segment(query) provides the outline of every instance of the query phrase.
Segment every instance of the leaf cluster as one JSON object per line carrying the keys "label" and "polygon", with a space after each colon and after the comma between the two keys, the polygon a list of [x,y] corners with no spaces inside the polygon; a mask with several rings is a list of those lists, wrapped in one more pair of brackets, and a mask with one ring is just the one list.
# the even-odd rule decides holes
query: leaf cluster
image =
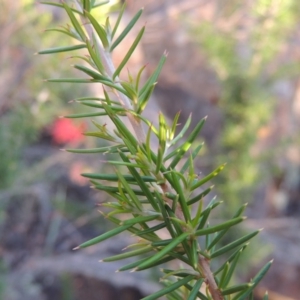
{"label": "leaf cluster", "polygon": [[[118,271],[140,271],[162,265],[173,260],[180,260],[185,267],[173,270],[162,269],[167,287],[143,299],[156,299],[164,295],[171,299],[182,299],[182,292],[187,295],[186,299],[252,299],[254,288],[269,269],[271,262],[263,267],[251,282],[232,286],[231,279],[238,265],[239,259],[247,244],[260,231],[255,231],[239,238],[224,246],[219,246],[219,242],[230,229],[243,221],[244,204],[230,219],[211,225],[208,220],[212,211],[222,203],[214,198],[209,204],[204,205],[204,199],[213,189],[205,185],[224,168],[224,164],[206,176],[201,178],[195,173],[194,164],[202,145],[197,145],[197,139],[206,119],[201,119],[188,136],[184,137],[191,123],[191,116],[180,132],[176,132],[179,112],[170,126],[163,114],[159,114],[157,127],[142,115],[153,90],[167,55],[163,55],[156,69],[144,84],[141,84],[141,75],[145,68],[141,68],[135,78],[129,72],[127,81],[120,79],[120,75],[143,36],[144,26],[139,32],[130,48],[117,68],[112,68],[110,53],[121,44],[141,16],[141,9],[117,36],[117,33],[125,8],[121,8],[118,19],[113,27],[108,17],[105,24],[99,24],[92,14],[92,9],[103,4],[88,0],[74,2],[74,6],[63,3],[43,2],[60,7],[66,11],[71,23],[59,31],[77,40],[77,45],[41,50],[39,54],[46,54],[84,49],[86,54],[74,57],[83,61],[82,65],[73,66],[87,76],[83,78],[70,78],[48,79],[52,82],[97,83],[103,84],[104,94],[103,98],[89,97],[75,99],[79,104],[93,108],[90,113],[69,115],[68,118],[91,118],[99,116],[108,116],[114,125],[112,129],[93,120],[95,130],[84,134],[109,141],[109,146],[90,149],[67,149],[76,153],[113,154],[114,159],[109,161],[113,170],[112,174],[103,173],[85,173],[81,175],[89,178],[94,188],[106,192],[115,200],[102,205],[111,210],[104,216],[117,225],[115,228],[80,245],[76,249],[92,246],[125,231],[129,231],[139,238],[137,243],[129,246],[124,253],[103,259],[106,262],[120,260],[130,257],[137,258],[134,262],[121,267]],[[229,255],[228,260],[216,270],[211,270],[210,262],[224,254]],[[124,116],[130,120],[134,133],[130,130],[124,120]],[[166,231],[169,235],[168,239],[161,237],[160,230]],[[153,147],[153,140],[157,142],[158,147]],[[147,128],[147,132],[143,134],[143,126]],[[111,92],[118,97],[111,98]],[[195,148],[191,151],[193,144]]]}

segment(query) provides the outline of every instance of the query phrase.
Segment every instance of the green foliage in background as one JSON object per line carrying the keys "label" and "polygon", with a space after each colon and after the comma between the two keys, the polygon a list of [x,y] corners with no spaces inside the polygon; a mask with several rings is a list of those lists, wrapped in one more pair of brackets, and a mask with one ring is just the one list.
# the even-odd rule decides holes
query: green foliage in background
{"label": "green foliage in background", "polygon": [[[42,2],[60,8],[66,12],[70,20],[68,25],[59,29],[64,36],[73,38],[76,42],[39,51],[39,54],[51,54],[65,52],[71,52],[76,60],[74,67],[85,75],[81,78],[68,78],[64,77],[47,79],[53,83],[73,83],[77,86],[83,83],[103,85],[103,96],[98,97],[90,96],[76,98],[76,102],[91,109],[87,112],[71,114],[66,118],[91,118],[95,128],[84,135],[108,141],[109,146],[87,149],[67,149],[71,152],[102,155],[109,153],[111,158],[107,163],[111,165],[111,173],[83,173],[84,177],[89,178],[94,188],[105,192],[112,197],[113,201],[102,204],[111,210],[104,215],[107,219],[116,224],[115,228],[80,245],[76,249],[92,246],[127,230],[139,238],[136,244],[130,245],[124,253],[104,259],[105,262],[120,260],[130,257],[135,257],[135,261],[120,268],[119,271],[140,271],[153,268],[175,260],[180,261],[183,267],[172,269],[162,268],[164,287],[159,291],[145,297],[146,300],[157,299],[165,295],[169,299],[209,299],[220,300],[253,299],[254,289],[269,269],[271,262],[267,263],[250,282],[233,284],[231,279],[239,268],[240,257],[251,239],[258,234],[259,230],[243,235],[226,244],[220,244],[221,239],[226,236],[232,227],[244,221],[243,213],[246,206],[242,205],[226,220],[212,220],[209,215],[223,202],[214,199],[204,206],[204,199],[212,189],[205,184],[219,174],[224,165],[218,167],[205,177],[200,177],[195,173],[194,164],[202,145],[198,145],[191,151],[206,120],[200,120],[191,133],[185,136],[190,124],[190,118],[178,134],[176,130],[179,112],[175,117],[172,123],[168,124],[164,115],[160,113],[158,117],[158,126],[154,126],[152,121],[145,118],[142,113],[146,107],[159,76],[167,55],[163,54],[153,74],[142,85],[141,78],[145,65],[135,74],[131,74],[129,70],[126,80],[120,75],[142,38],[145,28],[141,28],[130,48],[119,65],[115,68],[111,59],[114,49],[121,46],[123,41],[141,16],[142,10],[138,11],[124,29],[119,32],[118,28],[126,6],[122,7],[118,18],[113,25],[108,17],[103,23],[99,23],[93,14],[93,9],[107,3],[88,0],[70,2]],[[215,261],[224,254],[229,257],[224,264],[213,267]],[[105,117],[110,119],[111,124],[94,120],[94,117]],[[160,229],[168,233],[168,238],[163,238],[160,234]]]}
{"label": "green foliage in background", "polygon": [[[190,23],[191,32],[208,59],[208,63],[212,66],[221,83],[221,92],[219,104],[224,115],[224,124],[221,134],[221,139],[218,149],[210,149],[215,155],[215,162],[227,162],[229,167],[224,170],[217,180],[218,184],[217,188],[222,198],[228,198],[230,202],[229,208],[237,207],[241,201],[250,203],[253,199],[253,193],[260,180],[271,175],[266,170],[273,170],[276,163],[269,154],[263,153],[253,155],[253,147],[257,140],[258,132],[271,118],[275,102],[275,96],[272,90],[279,79],[291,78],[299,73],[299,65],[296,61],[289,62],[279,58],[284,45],[288,42],[295,28],[299,13],[299,1],[257,0],[247,4],[242,1],[231,2],[226,0],[218,9],[215,21],[206,22],[202,20],[194,24]],[[227,20],[227,25],[223,26],[222,20]]]}

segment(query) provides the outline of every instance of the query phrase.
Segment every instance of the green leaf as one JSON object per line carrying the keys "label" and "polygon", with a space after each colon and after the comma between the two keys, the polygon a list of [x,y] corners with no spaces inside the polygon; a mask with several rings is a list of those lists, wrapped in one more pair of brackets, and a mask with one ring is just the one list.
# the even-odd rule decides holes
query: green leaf
{"label": "green leaf", "polygon": [[91,246],[95,244],[97,244],[118,234],[126,230],[133,225],[131,225],[130,223],[130,225],[126,225],[120,226],[105,233],[86,242],[79,245],[78,247],[74,248],[74,250]]}
{"label": "green leaf", "polygon": [[138,105],[136,111],[137,114],[141,114],[144,110],[154,90],[156,83],[155,83],[153,84],[152,84],[143,96],[139,96]]}
{"label": "green leaf", "polygon": [[115,146],[110,146],[98,148],[82,149],[65,149],[65,151],[73,153],[81,153],[85,154],[90,153],[88,154],[97,153],[117,153],[120,151],[118,150],[127,152],[128,150],[122,145],[119,145]]}
{"label": "green leaf", "polygon": [[226,278],[227,278],[227,274],[229,269],[229,262],[226,262],[225,266],[223,270],[222,275],[219,282],[218,287],[221,288],[225,288],[227,286],[225,282]]}
{"label": "green leaf", "polygon": [[105,74],[105,69],[103,65],[100,57],[95,51],[95,49],[89,40],[86,40],[86,45],[91,58],[97,68],[101,74]]}
{"label": "green leaf", "polygon": [[104,108],[111,120],[115,125],[117,129],[120,134],[120,136],[132,154],[136,153],[138,143],[136,139],[131,132],[127,127],[120,119],[110,107],[110,105],[103,104]]}
{"label": "green leaf", "polygon": [[242,300],[246,299],[258,284],[266,274],[271,266],[273,262],[273,260],[272,260],[266,264],[257,274],[253,279],[252,281],[253,285],[246,291],[241,294],[237,294],[232,300]]}
{"label": "green leaf", "polygon": [[165,223],[161,223],[157,225],[149,228],[149,229],[144,230],[139,233],[138,236],[143,236],[145,234],[152,233],[158,230],[162,229],[166,227],[166,224]]}
{"label": "green leaf", "polygon": [[[120,268],[118,271],[124,271],[129,270],[135,268],[139,265],[148,260],[148,259],[153,256],[150,256],[137,261],[135,261]],[[147,267],[152,267],[158,265],[168,262],[175,259],[173,258],[175,257],[169,256],[163,258],[149,266]]]}
{"label": "green leaf", "polygon": [[98,7],[109,3],[111,1],[109,0],[105,0],[107,1],[102,1],[95,3],[97,1],[92,1],[95,2],[91,4],[94,4],[92,6],[93,8],[97,8]]}
{"label": "green leaf", "polygon": [[237,265],[237,263],[241,255],[241,254],[244,250],[244,247],[237,252],[230,265],[229,271],[228,269],[225,279],[224,277],[224,280],[223,285],[220,287],[224,288],[227,287],[231,279]]}
{"label": "green leaf", "polygon": [[125,56],[121,62],[118,67],[115,71],[112,77],[114,81],[114,79],[119,75],[121,71],[124,67],[132,55],[140,41],[144,33],[145,29],[145,27],[143,27],[138,34],[136,38]]}
{"label": "green leaf", "polygon": [[57,32],[65,34],[68,36],[69,36],[78,40],[81,42],[82,42],[82,40],[80,36],[78,35],[76,31],[75,32],[71,32],[71,30],[68,31],[67,29],[63,30],[65,29],[52,28],[54,29],[48,29],[44,31],[47,32]]}
{"label": "green leaf", "polygon": [[142,263],[136,267],[136,270],[139,270],[148,266],[158,261],[166,255],[179,244],[183,242],[189,235],[189,233],[184,233],[174,239],[171,243],[166,246],[161,250],[153,256],[146,261]]}
{"label": "green leaf", "polygon": [[[63,4],[55,2],[45,1],[40,1],[41,4],[44,4],[58,7],[63,8],[64,8]],[[79,11],[71,7],[70,8],[71,10],[76,13],[80,15],[81,15],[83,14]]]}
{"label": "green leaf", "polygon": [[71,20],[72,24],[79,35],[84,42],[86,40],[86,36],[83,29],[82,28],[80,24],[74,14],[72,10],[68,5],[63,2],[62,4],[68,15],[70,20]]}
{"label": "green leaf", "polygon": [[203,279],[198,279],[195,284],[194,284],[192,289],[188,296],[187,300],[197,300],[198,294],[199,291],[203,283]]}
{"label": "green leaf", "polygon": [[199,201],[200,200],[201,200],[212,190],[214,186],[212,186],[208,188],[196,196],[191,199],[187,202],[187,205],[191,205]]}
{"label": "green leaf", "polygon": [[[129,171],[135,179],[137,183],[141,189],[145,194],[149,202],[153,208],[154,209],[159,212],[159,208],[157,203],[156,202],[152,193],[146,184],[146,180],[145,179],[149,180],[150,178],[154,180],[152,181],[147,181],[150,182],[156,182],[156,179],[152,177],[147,176],[146,178],[140,175],[135,168],[129,167],[128,168]],[[120,156],[124,162],[129,162],[129,160],[124,153],[120,152]]]}
{"label": "green leaf", "polygon": [[[224,230],[220,232],[213,240],[208,246],[207,249],[208,251],[214,247],[219,241],[227,232],[229,230]],[[242,215],[247,205],[248,204],[245,204],[241,206],[233,217],[234,218],[238,217]]]}
{"label": "green leaf", "polygon": [[67,52],[76,50],[84,48],[86,48],[86,45],[84,44],[79,44],[77,45],[61,47],[50,48],[36,52],[39,54],[50,54],[54,53]]}
{"label": "green leaf", "polygon": [[238,217],[225,222],[221,224],[217,225],[211,227],[198,230],[195,232],[195,236],[200,236],[209,234],[220,231],[226,228],[231,227],[245,220],[247,218],[243,217]]}
{"label": "green leaf", "polygon": [[198,272],[191,269],[185,269],[181,268],[176,270],[165,269],[161,269],[162,272],[166,274],[166,275],[163,276],[162,279],[163,280],[171,276],[180,277],[185,277],[190,275],[197,276],[200,274]]}
{"label": "green leaf", "polygon": [[115,34],[117,30],[121,20],[126,7],[126,2],[124,2],[124,4],[122,6],[120,11],[116,22],[111,34],[111,39],[113,39]]}
{"label": "green leaf", "polygon": [[269,299],[267,290],[263,298],[263,300],[268,300]]}
{"label": "green leaf", "polygon": [[247,289],[252,287],[253,285],[253,283],[244,283],[246,284],[241,284],[237,285],[224,289],[221,290],[222,295],[228,295],[233,294],[238,292],[243,291]]}
{"label": "green leaf", "polygon": [[191,254],[191,259],[192,265],[195,270],[197,270],[198,266],[198,252],[197,252],[199,247],[198,244],[197,240],[195,239],[193,239],[192,242],[191,252],[192,256]]}
{"label": "green leaf", "polygon": [[158,65],[153,73],[148,79],[145,84],[141,89],[139,92],[139,98],[142,106],[142,104],[143,100],[144,102],[144,97],[147,93],[150,88],[155,84],[161,71],[164,64],[166,60],[166,53],[164,53],[159,62]]}
{"label": "green leaf", "polygon": [[168,231],[172,237],[173,238],[175,238],[177,236],[175,231],[171,222],[168,213],[167,215],[166,206],[165,208],[164,202],[161,195],[155,190],[156,198],[158,199],[158,203],[161,214],[162,213],[164,221],[165,221]]}
{"label": "green leaf", "polygon": [[190,114],[186,122],[185,123],[185,124],[177,136],[171,141],[170,145],[174,145],[182,138],[183,138],[184,135],[188,129],[191,123],[191,114]]}
{"label": "green leaf", "polygon": [[198,136],[198,135],[202,128],[206,120],[206,118],[201,119],[199,122],[191,133],[186,140],[186,142],[176,149],[176,154],[174,158],[170,164],[168,168],[169,169],[174,169],[178,163],[191,146],[194,141]]}
{"label": "green leaf", "polygon": [[163,161],[163,157],[165,152],[166,146],[167,136],[166,131],[166,127],[167,127],[165,118],[163,114],[161,113],[159,113],[159,134],[158,139],[159,143],[157,159],[156,167],[156,171],[154,172],[158,173],[161,167],[161,165]]}
{"label": "green leaf", "polygon": [[[203,143],[199,144],[201,145],[198,145],[192,153],[191,156],[192,161],[194,161],[194,160],[203,146]],[[183,166],[180,171],[180,173],[183,173],[181,174],[185,173],[185,172],[189,166],[189,159],[187,159],[187,160]]]}
{"label": "green leaf", "polygon": [[196,276],[190,275],[166,287],[161,290],[154,293],[146,297],[142,298],[142,300],[153,300],[165,295],[177,289],[191,281]]}
{"label": "green leaf", "polygon": [[171,174],[173,182],[173,186],[179,196],[178,201],[182,210],[186,222],[190,222],[191,220],[190,212],[185,198],[184,192],[178,179],[177,174],[176,172],[171,172]]}
{"label": "green leaf", "polygon": [[247,244],[244,245],[238,249],[231,255],[230,256],[224,264],[217,270],[213,273],[214,275],[215,276],[223,270],[227,262],[231,263],[235,258],[238,254],[240,252],[242,253],[246,248],[249,245]]}
{"label": "green leaf", "polygon": [[[64,118],[83,118],[92,117],[103,116],[108,115],[104,112],[99,112],[97,113],[92,113],[76,114],[72,114],[64,116]],[[89,133],[85,133],[85,135],[92,135]]]}
{"label": "green leaf", "polygon": [[[258,234],[261,230],[257,230],[241,238],[240,238],[233,242],[217,250],[210,255],[212,259],[227,252],[241,245],[249,240]],[[239,219],[237,218],[236,218],[232,220]]]}
{"label": "green leaf", "polygon": [[131,257],[136,256],[147,253],[151,251],[152,251],[152,247],[148,245],[148,246],[143,247],[132,251],[127,252],[113,256],[106,258],[101,261],[105,262],[108,262],[115,261]]}
{"label": "green leaf", "polygon": [[161,214],[157,214],[157,213],[155,214],[146,216],[142,216],[136,217],[132,219],[126,220],[120,223],[122,225],[134,225],[138,223],[142,223],[152,221],[157,219],[161,219]]}
{"label": "green leaf", "polygon": [[[185,287],[192,292],[193,290],[196,294],[196,287],[198,287],[200,285],[201,288],[202,283],[203,283],[203,279],[198,279],[196,283],[194,283],[196,284],[192,286],[189,284],[185,284]],[[202,300],[209,300],[204,294],[199,291],[199,287],[197,294],[197,297]],[[189,299],[190,298],[186,299],[189,300]],[[191,292],[190,295],[192,294]]]}
{"label": "green leaf", "polygon": [[[88,178],[95,179],[111,181],[118,182],[119,178],[118,175],[114,174],[108,174],[86,173],[81,174],[81,175]],[[156,180],[154,177],[150,176],[141,176],[141,180],[144,182],[156,182]],[[132,182],[132,183],[136,182],[136,180],[134,176],[130,175],[123,175],[124,179],[128,182]]]}
{"label": "green leaf", "polygon": [[84,13],[85,17],[86,16],[88,11],[89,13],[91,9],[91,1],[89,0],[82,0]]}
{"label": "green leaf", "polygon": [[93,83],[96,82],[91,79],[87,79],[73,78],[51,78],[44,81],[51,82],[68,83]]}
{"label": "green leaf", "polygon": [[84,66],[75,64],[74,67],[75,68],[85,73],[93,78],[93,79],[106,81],[110,81],[110,79],[93,70],[88,68]]}
{"label": "green leaf", "polygon": [[170,143],[173,139],[175,135],[177,126],[178,124],[178,120],[180,116],[180,112],[181,114],[180,110],[179,112],[177,112],[173,120],[173,121],[170,132],[170,136],[168,136],[168,140]]}
{"label": "green leaf", "polygon": [[199,187],[214,177],[218,175],[218,173],[222,171],[226,164],[222,164],[221,166],[216,169],[211,173],[202,179],[196,182],[191,188],[191,190],[193,190]]}
{"label": "green leaf", "polygon": [[[101,41],[104,48],[104,49],[108,49],[109,45],[109,40],[108,42],[107,34],[105,30],[89,12],[86,12],[86,15],[89,20],[97,33]],[[85,0],[88,2],[89,2],[89,0]]]}
{"label": "green leaf", "polygon": [[112,52],[114,48],[118,46],[119,44],[126,36],[133,27],[141,15],[143,11],[143,9],[141,9],[132,19],[122,32],[118,37],[113,43],[110,47],[109,51]]}

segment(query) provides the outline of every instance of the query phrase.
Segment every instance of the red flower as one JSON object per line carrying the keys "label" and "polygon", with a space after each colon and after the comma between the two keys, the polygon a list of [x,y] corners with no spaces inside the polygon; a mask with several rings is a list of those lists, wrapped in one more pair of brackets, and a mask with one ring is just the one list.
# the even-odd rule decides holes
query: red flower
{"label": "red flower", "polygon": [[71,119],[67,119],[65,118],[63,119],[57,119],[54,123],[51,129],[51,133],[53,140],[56,144],[62,144],[69,143],[74,144],[78,143],[82,141],[84,137],[82,133],[86,128],[86,124],[82,122],[78,124],[74,123]]}

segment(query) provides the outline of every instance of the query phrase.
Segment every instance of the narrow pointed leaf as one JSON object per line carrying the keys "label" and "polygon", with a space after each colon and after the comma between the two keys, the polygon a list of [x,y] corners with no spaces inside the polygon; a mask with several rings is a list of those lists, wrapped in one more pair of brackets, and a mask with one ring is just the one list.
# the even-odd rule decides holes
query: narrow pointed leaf
{"label": "narrow pointed leaf", "polygon": [[[82,176],[93,179],[105,180],[109,181],[113,181],[118,182],[119,178],[116,174],[105,174],[87,173],[83,173]],[[156,182],[156,180],[154,177],[148,176],[141,176],[141,180],[144,182]],[[134,176],[130,175],[123,175],[124,179],[129,182],[136,182],[136,180]]]}
{"label": "narrow pointed leaf", "polygon": [[125,4],[123,4],[118,16],[117,20],[111,34],[111,38],[113,39],[115,34],[117,30],[121,20],[126,7],[126,2],[123,3]]}
{"label": "narrow pointed leaf", "polygon": [[124,226],[120,226],[105,233],[86,242],[79,245],[78,248],[83,248],[91,246],[95,244],[97,244],[120,233],[126,230],[133,225],[122,225]]}
{"label": "narrow pointed leaf", "polygon": [[234,286],[224,289],[221,290],[222,295],[228,295],[233,294],[238,292],[243,291],[252,287],[253,285],[253,283],[244,283],[246,284],[242,284]]}
{"label": "narrow pointed leaf", "polygon": [[[129,184],[128,184],[126,180],[120,171],[116,170],[116,175],[117,173],[118,177],[124,188],[127,192],[130,197],[130,198],[138,209],[142,211],[142,206],[137,196],[133,191]],[[124,224],[126,222],[125,220]],[[136,219],[138,219],[137,217]],[[155,217],[156,219],[156,216]]]}
{"label": "narrow pointed leaf", "polygon": [[203,279],[198,279],[196,283],[193,286],[192,290],[191,290],[187,299],[188,300],[197,300],[198,294],[199,291],[203,283]]}
{"label": "narrow pointed leaf", "polygon": [[120,151],[127,151],[122,144],[117,146],[110,146],[98,148],[82,149],[65,149],[65,151],[73,153],[90,153],[88,154],[97,153],[118,153],[120,149]]}
{"label": "narrow pointed leaf", "polygon": [[139,95],[140,99],[143,99],[143,97],[151,87],[154,83],[155,84],[161,71],[164,64],[166,60],[166,54],[164,54],[161,58],[159,62],[157,67],[153,73],[146,82],[144,86],[143,86],[139,92]]}
{"label": "narrow pointed leaf", "polygon": [[[99,112],[97,113],[92,113],[76,114],[72,114],[64,116],[64,118],[83,118],[92,117],[103,116],[108,115],[104,112]],[[84,134],[87,135],[91,135],[88,133]]]}
{"label": "narrow pointed leaf", "polygon": [[162,216],[159,214],[154,214],[156,215],[142,216],[136,217],[132,219],[121,222],[121,225],[134,225],[138,223],[140,223],[152,221],[156,219],[158,219]]}
{"label": "narrow pointed leaf", "polygon": [[241,222],[246,219],[243,217],[238,217],[240,218],[235,218],[218,225],[213,226],[208,228],[198,230],[195,232],[195,236],[200,236],[213,233],[235,225]]}
{"label": "narrow pointed leaf", "polygon": [[46,80],[48,82],[52,82],[69,83],[93,83],[95,82],[91,79],[87,79],[81,78],[83,79],[77,78],[51,78]]}
{"label": "narrow pointed leaf", "polygon": [[93,79],[106,81],[110,81],[110,79],[93,70],[81,65],[74,65],[74,69],[75,68],[85,73],[93,78]]}
{"label": "narrow pointed leaf", "polygon": [[180,280],[179,280],[172,284],[159,291],[156,292],[146,297],[142,298],[142,300],[153,300],[163,296],[177,289],[191,281],[196,276],[190,275],[186,277]]}
{"label": "narrow pointed leaf", "polygon": [[191,123],[191,116],[190,114],[187,120],[186,120],[185,124],[179,133],[170,143],[170,145],[174,145],[181,139],[182,139],[184,135],[188,129]]}
{"label": "narrow pointed leaf", "polygon": [[44,31],[47,32],[57,32],[61,33],[66,34],[66,35],[76,39],[81,42],[83,42],[83,41],[79,35],[76,33],[78,32],[74,33],[72,32],[67,30],[56,28],[52,28],[54,29],[48,29]]}
{"label": "narrow pointed leaf", "polygon": [[162,224],[159,224],[155,226],[151,227],[148,229],[142,231],[137,235],[139,236],[143,236],[145,234],[152,233],[158,230],[162,229],[166,227],[166,224],[164,223],[160,223]]}
{"label": "narrow pointed leaf", "polygon": [[[194,162],[194,158],[195,159],[199,152],[202,148],[203,147],[203,143],[199,145],[198,145],[192,153],[191,156],[191,157]],[[187,160],[183,166],[180,171],[181,173],[185,173],[189,166],[189,159],[187,159]]]}
{"label": "narrow pointed leaf", "polygon": [[84,44],[77,44],[79,45],[68,46],[60,47],[50,48],[43,50],[39,51],[38,54],[50,54],[54,53],[67,52],[76,50],[84,48],[86,48],[86,45]]}
{"label": "narrow pointed leaf", "polygon": [[[255,236],[261,231],[259,230],[257,230],[233,242],[217,250],[213,253],[211,254],[211,258],[213,258],[223,254],[241,245],[249,240]],[[235,220],[234,218],[233,220]]]}
{"label": "narrow pointed leaf", "polygon": [[225,265],[225,266],[223,270],[222,275],[218,284],[218,287],[221,288],[225,288],[226,286],[225,282],[229,268],[229,263],[228,261]]}
{"label": "narrow pointed leaf", "polygon": [[177,173],[173,172],[171,174],[173,181],[173,185],[175,189],[179,196],[178,200],[186,221],[188,222],[192,221],[191,220],[189,209],[185,198],[184,193],[177,176]]}
{"label": "narrow pointed leaf", "polygon": [[242,300],[246,299],[258,284],[266,274],[271,266],[273,262],[273,260],[269,262],[257,273],[257,275],[253,278],[252,282],[253,284],[248,290],[241,294],[239,294],[232,299],[233,300]]}
{"label": "narrow pointed leaf", "polygon": [[[156,202],[152,193],[149,189],[145,182],[146,182],[146,178],[150,178],[148,177],[150,176],[144,177],[139,174],[135,168],[129,167],[128,168],[129,171],[135,179],[137,183],[141,189],[145,194],[151,205],[156,211],[159,211],[159,208],[157,203]],[[120,151],[120,156],[124,162],[129,162],[129,160],[124,153],[121,153]],[[151,182],[156,182],[156,179],[152,177],[150,177],[153,181]]]}
{"label": "narrow pointed leaf", "polygon": [[[135,268],[141,264],[145,262],[151,258],[151,256],[150,256],[134,262],[126,265],[120,268],[118,271],[124,271],[129,270]],[[168,262],[175,259],[171,256],[167,256],[157,261],[148,267],[150,267],[162,264]]]}
{"label": "narrow pointed leaf", "polygon": [[[55,2],[47,1],[40,1],[41,4],[44,4],[58,7],[63,8],[64,8],[63,4]],[[76,13],[80,15],[81,15],[83,14],[79,11],[71,7],[70,8],[71,10]]]}
{"label": "narrow pointed leaf", "polygon": [[141,15],[143,11],[143,9],[141,9],[132,19],[129,23],[125,28],[123,31],[113,43],[110,47],[110,52],[112,52],[114,48],[118,46],[119,44],[126,36],[133,27]]}
{"label": "narrow pointed leaf", "polygon": [[123,253],[113,256],[103,259],[103,262],[108,262],[115,261],[131,257],[147,253],[153,250],[151,246],[147,246],[135,250]]}
{"label": "narrow pointed leaf", "polygon": [[[219,241],[227,232],[229,230],[224,230],[220,232],[213,240],[208,246],[207,249],[208,251],[214,247]],[[233,217],[234,218],[241,216],[245,209],[247,205],[248,204],[244,204],[237,212]]]}
{"label": "narrow pointed leaf", "polygon": [[214,177],[218,175],[218,173],[222,171],[226,164],[224,164],[222,165],[216,169],[211,173],[205,177],[195,183],[191,188],[191,190],[193,190],[199,187]]}
{"label": "narrow pointed leaf", "polygon": [[187,205],[191,205],[199,201],[200,200],[201,200],[212,190],[214,186],[212,186],[208,188],[202,192],[198,195],[194,197],[187,202]]}
{"label": "narrow pointed leaf", "polygon": [[243,248],[239,251],[238,251],[231,263],[228,271],[224,280],[224,282],[222,286],[220,287],[227,287],[232,277],[237,265],[237,263],[240,257],[243,250],[244,250]]}
{"label": "narrow pointed leaf", "polygon": [[188,150],[191,146],[194,141],[198,136],[198,135],[202,128],[205,122],[206,118],[204,118],[196,125],[194,129],[189,136],[184,144],[183,144],[178,148],[177,149],[176,154],[174,158],[170,164],[168,168],[170,169],[174,169],[179,161],[181,160],[184,155]]}
{"label": "narrow pointed leaf", "polygon": [[96,8],[103,5],[107,4],[111,1],[109,0],[105,0],[107,1],[99,1],[101,2],[92,1],[95,3],[92,3],[92,7],[95,8]]}
{"label": "narrow pointed leaf", "polygon": [[[185,284],[185,286],[188,290],[193,291],[195,286],[195,285],[199,284],[201,288],[201,286],[203,283],[203,279],[199,279],[196,283],[196,284],[192,286],[189,284]],[[198,290],[197,295],[198,298],[202,300],[209,300],[205,295]],[[189,300],[189,298],[187,299]]]}
{"label": "narrow pointed leaf", "polygon": [[145,29],[145,27],[143,27],[138,34],[132,45],[123,59],[116,70],[115,71],[112,77],[114,79],[118,76],[132,55],[140,41],[144,33]]}
{"label": "narrow pointed leaf", "polygon": [[[97,33],[101,41],[104,48],[104,49],[108,49],[109,45],[109,40],[108,42],[107,34],[105,30],[92,15],[88,12],[86,12],[86,15],[89,20]],[[88,1],[89,3],[89,0]]]}
{"label": "narrow pointed leaf", "polygon": [[96,53],[93,46],[89,40],[86,40],[86,43],[88,51],[92,60],[101,74],[105,74],[105,70],[101,60],[99,56]]}
{"label": "narrow pointed leaf", "polygon": [[72,23],[72,24],[77,32],[79,34],[83,41],[86,40],[86,36],[83,29],[82,28],[80,24],[74,14],[72,10],[68,5],[63,2],[62,4],[68,15]]}
{"label": "narrow pointed leaf", "polygon": [[213,273],[214,275],[215,276],[223,270],[227,262],[231,263],[235,258],[238,254],[240,252],[242,253],[246,248],[249,245],[247,244],[244,245],[238,249],[231,255],[230,256],[224,264],[217,270]]}
{"label": "narrow pointed leaf", "polygon": [[158,261],[166,255],[168,254],[168,252],[175,248],[178,244],[182,243],[189,235],[189,233],[183,233],[178,237],[174,239],[171,243],[166,246],[160,251],[146,261],[139,265],[136,269],[139,270],[148,266],[157,261]]}

